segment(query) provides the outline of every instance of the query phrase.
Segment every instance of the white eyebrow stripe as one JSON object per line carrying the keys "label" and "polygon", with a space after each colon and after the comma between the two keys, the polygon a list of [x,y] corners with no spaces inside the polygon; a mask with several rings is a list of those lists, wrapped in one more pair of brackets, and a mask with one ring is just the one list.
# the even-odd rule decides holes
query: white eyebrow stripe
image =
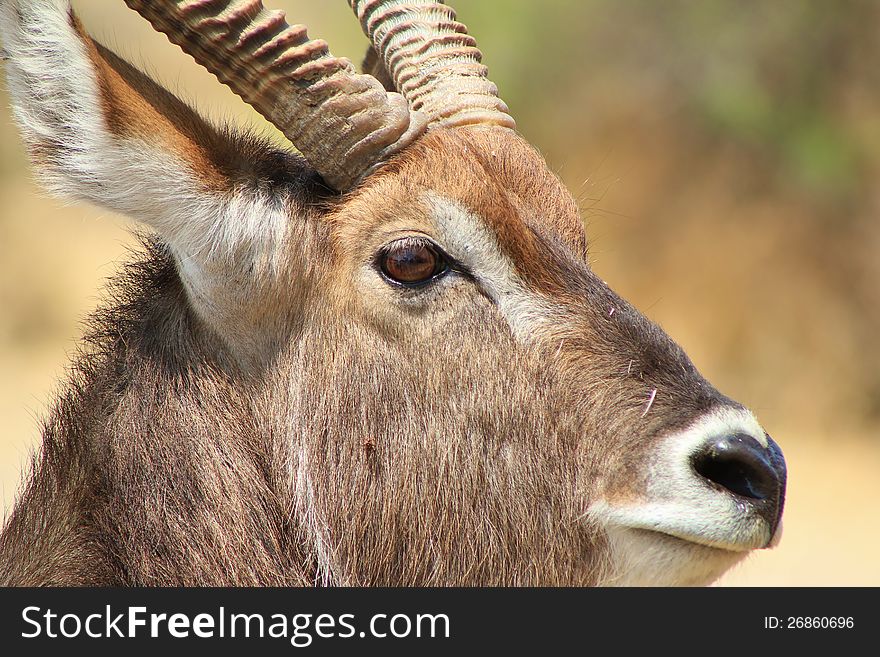
{"label": "white eyebrow stripe", "polygon": [[527,287],[518,273],[514,264],[499,246],[498,241],[483,219],[457,202],[434,192],[427,192],[423,198],[435,227],[442,246],[471,272],[496,304],[508,323],[516,339],[525,341],[532,337],[537,329],[549,323],[554,314],[552,308],[542,296]]}

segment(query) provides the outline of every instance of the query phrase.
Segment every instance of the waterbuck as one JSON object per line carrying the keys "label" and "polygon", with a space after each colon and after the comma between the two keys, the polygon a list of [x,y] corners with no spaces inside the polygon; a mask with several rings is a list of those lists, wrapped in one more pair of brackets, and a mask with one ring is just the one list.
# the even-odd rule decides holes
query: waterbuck
{"label": "waterbuck", "polygon": [[773,545],[779,536],[786,476],[781,452],[748,410],[711,387],[671,338],[611,290],[588,266],[586,234],[575,202],[536,151],[521,138],[467,31],[445,5],[423,1],[350,0],[371,45],[362,73],[258,0],[125,0],[280,129],[299,154],[230,128],[215,128],[166,90],[88,36],[65,0],[0,0],[0,34],[13,110],[36,171],[49,190],[132,216],[153,231],[140,258],[113,285],[112,302],[94,318],[71,377],[45,425],[41,451],[0,539],[0,583],[20,585],[686,585],[710,583],[752,550]]}

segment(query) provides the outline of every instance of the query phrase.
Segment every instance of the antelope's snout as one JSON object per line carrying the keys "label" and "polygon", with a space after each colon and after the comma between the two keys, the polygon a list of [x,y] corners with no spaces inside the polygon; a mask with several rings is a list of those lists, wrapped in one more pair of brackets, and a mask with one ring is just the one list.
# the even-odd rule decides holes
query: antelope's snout
{"label": "antelope's snout", "polygon": [[673,432],[659,440],[653,450],[647,469],[636,488],[609,494],[591,505],[591,515],[605,527],[615,554],[614,560],[620,572],[624,572],[627,584],[667,584],[666,579],[658,575],[657,563],[664,563],[668,579],[674,579],[681,563],[700,561],[704,567],[689,570],[691,580],[677,583],[704,584],[712,581],[751,550],[771,547],[779,541],[786,483],[786,465],[780,448],[763,430],[749,411],[737,406],[721,406],[708,412],[682,431]]}

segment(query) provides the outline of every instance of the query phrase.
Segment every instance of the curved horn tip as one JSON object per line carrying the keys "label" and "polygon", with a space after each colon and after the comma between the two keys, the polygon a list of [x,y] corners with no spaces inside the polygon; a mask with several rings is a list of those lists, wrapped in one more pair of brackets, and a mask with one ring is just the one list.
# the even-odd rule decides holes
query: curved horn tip
{"label": "curved horn tip", "polygon": [[444,4],[427,0],[348,0],[351,6],[398,91],[408,99],[414,109],[425,111],[432,124],[447,126],[482,122],[512,128],[516,125],[498,95],[497,87],[488,79],[488,70],[481,62],[482,55],[474,38],[468,35],[466,27],[455,19],[455,12]]}

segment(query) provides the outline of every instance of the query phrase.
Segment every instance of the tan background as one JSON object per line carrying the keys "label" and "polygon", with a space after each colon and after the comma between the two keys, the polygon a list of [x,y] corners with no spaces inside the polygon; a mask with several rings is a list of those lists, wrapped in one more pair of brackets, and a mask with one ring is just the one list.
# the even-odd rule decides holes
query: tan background
{"label": "tan background", "polygon": [[[880,585],[880,334],[880,39],[880,2],[726,1],[718,2],[458,0],[459,15],[479,40],[492,74],[525,136],[538,146],[581,203],[591,240],[594,269],[681,343],[704,374],[726,393],[750,405],[786,453],[790,474],[784,538],[779,548],[756,555],[721,580],[728,585]],[[97,209],[44,198],[29,177],[24,152],[10,119],[7,97],[0,91],[0,488],[4,506],[11,503],[53,391],[81,332],[80,320],[99,303],[104,283],[133,244],[124,219]],[[149,71],[214,119],[262,125],[255,115],[118,1],[75,1],[91,33]],[[344,2],[272,2],[331,42],[334,52],[359,60],[365,43]]]}

